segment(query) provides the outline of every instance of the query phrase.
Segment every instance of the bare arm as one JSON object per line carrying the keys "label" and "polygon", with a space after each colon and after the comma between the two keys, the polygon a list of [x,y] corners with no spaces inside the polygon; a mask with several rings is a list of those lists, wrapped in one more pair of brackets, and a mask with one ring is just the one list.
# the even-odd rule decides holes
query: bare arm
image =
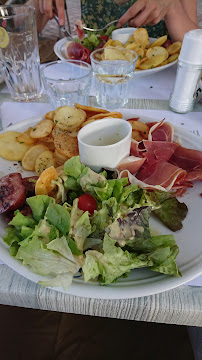
{"label": "bare arm", "polygon": [[183,41],[184,34],[189,31],[193,29],[197,29],[198,27],[197,14],[197,1],[195,0],[189,1],[191,0],[180,0],[180,1],[176,3],[175,7],[169,10],[164,19],[169,33],[173,41]]}

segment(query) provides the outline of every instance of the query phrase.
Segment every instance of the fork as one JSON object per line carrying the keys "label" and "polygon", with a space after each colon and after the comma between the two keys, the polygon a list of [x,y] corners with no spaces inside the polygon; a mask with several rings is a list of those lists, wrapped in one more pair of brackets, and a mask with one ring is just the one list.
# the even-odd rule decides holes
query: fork
{"label": "fork", "polygon": [[97,32],[101,31],[105,29],[111,25],[117,22],[118,22],[118,20],[114,20],[112,21],[107,24],[102,28],[98,29],[94,29],[83,26],[83,29],[88,31]]}
{"label": "fork", "polygon": [[54,18],[58,25],[60,34],[60,37],[68,37],[66,38],[70,37],[73,41],[74,39],[73,37],[67,28],[65,27],[67,26],[61,26],[59,23],[59,19],[57,15],[54,15]]}

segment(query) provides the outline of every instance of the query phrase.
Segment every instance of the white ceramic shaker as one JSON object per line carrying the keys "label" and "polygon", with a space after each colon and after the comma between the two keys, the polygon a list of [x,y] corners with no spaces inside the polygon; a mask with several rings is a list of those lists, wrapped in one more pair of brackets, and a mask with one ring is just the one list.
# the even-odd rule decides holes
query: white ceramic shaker
{"label": "white ceramic shaker", "polygon": [[201,82],[202,70],[202,29],[197,29],[189,31],[185,34],[180,54],[178,60],[178,65],[175,83],[173,91],[171,94],[169,104],[171,110],[175,112],[182,113],[186,113],[192,110],[195,103],[196,99],[200,97],[202,90],[200,86]]}

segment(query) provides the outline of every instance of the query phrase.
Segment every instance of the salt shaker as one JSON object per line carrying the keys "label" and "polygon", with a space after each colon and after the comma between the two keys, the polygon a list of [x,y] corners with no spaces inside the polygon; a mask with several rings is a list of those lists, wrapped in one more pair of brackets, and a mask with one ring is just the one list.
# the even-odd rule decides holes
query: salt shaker
{"label": "salt shaker", "polygon": [[200,86],[202,71],[202,29],[197,29],[189,31],[185,34],[180,54],[178,60],[178,65],[175,83],[173,91],[171,94],[169,104],[171,110],[175,112],[182,113],[188,112],[192,110],[197,97],[199,96],[200,90]]}

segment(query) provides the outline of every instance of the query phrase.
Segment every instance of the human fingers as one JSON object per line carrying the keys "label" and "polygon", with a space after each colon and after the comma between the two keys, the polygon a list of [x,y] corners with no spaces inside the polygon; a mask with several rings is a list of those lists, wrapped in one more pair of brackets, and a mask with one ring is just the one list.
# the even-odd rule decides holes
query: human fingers
{"label": "human fingers", "polygon": [[53,17],[53,0],[40,0],[39,3],[40,12],[45,15],[46,15],[48,19],[52,19]]}
{"label": "human fingers", "polygon": [[123,26],[132,19],[136,17],[139,12],[142,11],[145,5],[145,0],[138,0],[137,2],[133,4],[119,20],[117,24],[117,27],[121,27]]}
{"label": "human fingers", "polygon": [[63,26],[65,23],[65,11],[64,0],[55,0],[55,5],[57,13],[59,20],[60,25]]}

